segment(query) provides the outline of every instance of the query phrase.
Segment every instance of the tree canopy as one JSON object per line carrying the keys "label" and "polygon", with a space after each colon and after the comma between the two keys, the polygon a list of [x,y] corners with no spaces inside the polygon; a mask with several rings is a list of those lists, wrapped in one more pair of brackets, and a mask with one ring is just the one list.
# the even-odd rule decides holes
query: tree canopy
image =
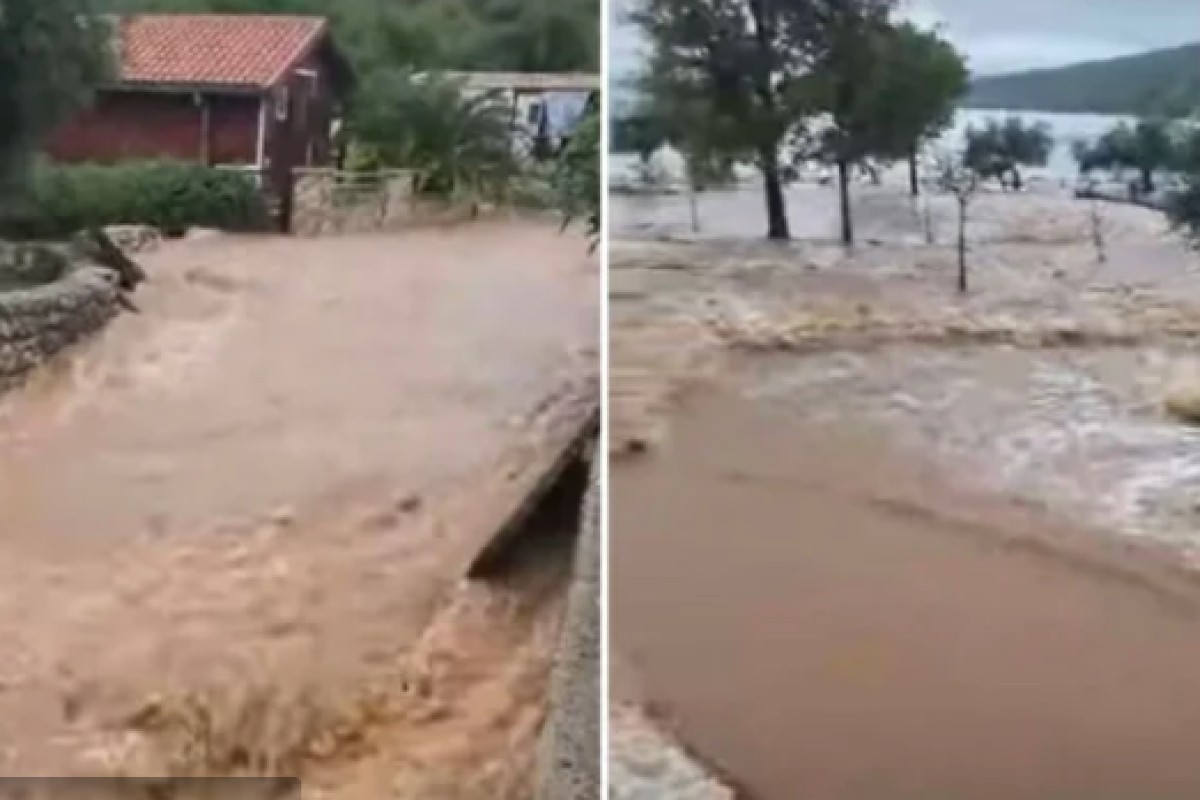
{"label": "tree canopy", "polygon": [[905,158],[911,162],[912,192],[917,192],[916,155],[923,143],[940,135],[952,122],[955,104],[965,90],[968,75],[963,57],[934,31],[924,31],[908,23],[889,24],[887,7],[878,5],[842,18],[833,33],[833,45],[825,62],[819,62],[807,83],[817,89],[816,107],[830,115],[833,125],[819,138],[818,154],[839,168],[843,243],[853,243],[853,229],[849,191],[849,166],[868,159],[893,161]]}
{"label": "tree canopy", "polygon": [[854,239],[849,189],[850,166],[891,147],[898,133],[890,127],[891,113],[888,107],[891,59],[900,53],[898,32],[889,26],[889,16],[895,3],[888,0],[865,0],[861,2],[830,3],[820,16],[817,28],[818,43],[810,72],[797,82],[797,92],[807,96],[810,107],[825,113],[831,122],[816,139],[817,148],[814,154],[837,166],[841,217],[841,237],[848,246]]}
{"label": "tree canopy", "polygon": [[999,178],[1002,182],[1010,178],[1013,189],[1022,189],[1021,166],[1045,166],[1055,143],[1050,126],[1043,122],[1027,124],[1018,117],[1009,117],[1002,123],[991,119],[981,128],[969,127],[966,133],[965,165],[983,178]]}
{"label": "tree canopy", "polygon": [[809,100],[796,90],[797,84],[811,69],[820,52],[818,29],[820,22],[816,3],[772,3],[761,0],[646,0],[631,17],[654,47],[653,62],[660,84],[670,83],[670,96],[695,98],[707,108],[706,139],[729,156],[754,161],[763,174],[769,238],[788,239],[789,235],[779,159],[780,144],[809,109]]}
{"label": "tree canopy", "polygon": [[98,0],[106,10],[117,12],[135,11],[322,14],[330,17],[338,40],[361,74],[394,68],[518,71],[546,71],[597,70],[599,63],[599,0]]}
{"label": "tree canopy", "polygon": [[1108,131],[1092,146],[1083,145],[1076,148],[1074,153],[1082,172],[1086,173],[1098,169],[1105,170],[1130,169],[1137,170],[1140,175],[1141,190],[1149,194],[1155,191],[1154,175],[1158,171],[1176,166],[1184,156],[1182,148],[1176,145],[1166,120],[1142,120],[1133,127],[1123,121]]}
{"label": "tree canopy", "polygon": [[1174,225],[1184,232],[1193,245],[1200,249],[1200,130],[1192,130],[1176,144],[1176,167],[1184,177],[1183,189],[1168,194],[1167,209],[1168,215]]}
{"label": "tree canopy", "polygon": [[86,100],[95,84],[104,77],[109,67],[102,22],[87,16],[89,9],[82,0],[5,0],[0,7],[0,121],[0,183],[13,179],[41,138]]}
{"label": "tree canopy", "polygon": [[938,138],[952,124],[957,103],[966,91],[969,73],[962,55],[935,32],[922,30],[908,23],[896,25],[885,40],[881,65],[868,103],[874,131],[873,154],[889,160],[909,159],[911,171],[911,192],[918,193],[916,157],[923,145]]}
{"label": "tree canopy", "polygon": [[752,161],[763,174],[769,238],[789,237],[779,152],[787,144],[799,158],[823,160],[836,165],[841,176],[842,238],[848,244],[854,240],[848,187],[851,166],[869,160],[913,159],[923,143],[939,135],[951,122],[955,102],[966,89],[967,73],[962,57],[936,33],[891,20],[897,0],[808,0],[775,4],[763,0],[648,0],[633,16],[654,50],[641,86],[643,105],[613,131],[616,146],[645,152],[661,141],[672,141],[686,154],[704,153],[697,165],[732,160]]}
{"label": "tree canopy", "polygon": [[585,222],[593,247],[598,246],[601,229],[602,195],[600,148],[600,119],[598,107],[589,109],[565,150],[560,157],[558,176],[560,203],[565,215],[565,224],[569,224],[577,218]]}
{"label": "tree canopy", "polygon": [[[965,70],[956,52],[934,35],[890,21],[896,0],[809,0],[805,2],[769,3],[762,0],[649,0],[633,16],[655,48],[651,76],[660,85],[657,95],[688,106],[701,126],[688,126],[692,138],[702,132],[706,148],[727,158],[753,161],[763,173],[769,238],[788,238],[779,156],[784,143],[800,146],[804,157],[820,157],[838,165],[840,173],[847,174],[850,165],[868,157],[909,154],[923,138],[936,134],[949,118],[953,101],[965,84]],[[847,183],[843,180],[843,239],[852,241]],[[820,116],[831,122],[815,135],[810,135],[813,121]]]}

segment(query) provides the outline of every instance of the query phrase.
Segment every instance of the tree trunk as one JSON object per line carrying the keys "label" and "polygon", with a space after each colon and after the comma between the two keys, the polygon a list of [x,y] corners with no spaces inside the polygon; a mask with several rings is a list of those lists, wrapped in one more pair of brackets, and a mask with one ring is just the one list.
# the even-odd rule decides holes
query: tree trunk
{"label": "tree trunk", "polygon": [[839,185],[841,220],[841,240],[844,245],[851,246],[854,242],[854,234],[850,199],[849,176],[849,163],[843,159],[838,159],[837,166]]}
{"label": "tree trunk", "polygon": [[761,154],[768,219],[768,229],[767,238],[771,240],[786,241],[790,239],[790,235],[779,170],[777,154],[771,150]]}
{"label": "tree trunk", "polygon": [[699,233],[700,229],[700,223],[698,201],[698,193],[693,182],[688,180],[688,196],[692,229],[694,233]]}
{"label": "tree trunk", "polygon": [[1094,199],[1091,202],[1091,207],[1090,211],[1092,228],[1093,243],[1096,250],[1098,263],[1103,264],[1107,263],[1107,257],[1104,238],[1104,222],[1101,209],[1100,200]]}
{"label": "tree trunk", "polygon": [[959,263],[958,280],[958,290],[962,295],[968,292],[967,254],[967,205],[960,200],[959,207],[959,225],[958,248]]}
{"label": "tree trunk", "polygon": [[1152,169],[1141,169],[1142,181],[1142,191],[1144,195],[1150,195],[1155,191],[1155,187],[1153,171]]}
{"label": "tree trunk", "polygon": [[920,198],[920,208],[925,236],[926,243],[929,245],[935,245],[935,237],[932,213],[929,197],[927,194],[922,194]]}
{"label": "tree trunk", "polygon": [[910,152],[908,158],[909,172],[910,190],[912,197],[918,197],[920,194],[920,189],[918,167],[918,157],[916,149],[914,147]]}
{"label": "tree trunk", "polygon": [[1023,181],[1020,173],[1018,169],[1014,168],[1012,170],[1012,182],[1013,190],[1020,192],[1023,188]]}

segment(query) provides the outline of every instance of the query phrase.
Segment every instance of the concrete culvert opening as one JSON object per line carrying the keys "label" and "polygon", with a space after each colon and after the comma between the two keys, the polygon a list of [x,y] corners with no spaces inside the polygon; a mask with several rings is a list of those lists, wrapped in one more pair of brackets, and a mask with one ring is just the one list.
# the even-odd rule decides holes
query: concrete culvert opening
{"label": "concrete culvert opening", "polygon": [[467,572],[469,578],[486,578],[501,574],[519,562],[529,550],[544,544],[547,533],[563,528],[578,533],[584,497],[587,491],[590,462],[589,446],[593,444],[599,428],[599,413],[597,409],[581,419],[573,432],[543,470],[532,482],[528,491],[520,497],[470,563]]}

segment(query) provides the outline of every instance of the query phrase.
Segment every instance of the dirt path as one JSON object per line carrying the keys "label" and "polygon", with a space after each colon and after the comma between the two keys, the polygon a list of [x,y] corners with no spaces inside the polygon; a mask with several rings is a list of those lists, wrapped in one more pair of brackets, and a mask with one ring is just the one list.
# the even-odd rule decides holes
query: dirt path
{"label": "dirt path", "polygon": [[360,236],[321,240],[213,238],[172,245],[144,260],[153,280],[138,297],[143,314],[123,317],[105,336],[4,401],[0,463],[0,528],[3,532],[0,685],[0,770],[7,774],[114,771],[243,772],[298,769],[318,758],[338,760],[362,742],[368,722],[388,716],[406,682],[415,640],[454,585],[458,561],[513,490],[513,480],[595,377],[597,278],[585,244],[550,225],[504,223],[386,236]]}
{"label": "dirt path", "polygon": [[623,683],[628,698],[650,700],[691,746],[743,786],[746,797],[775,800],[803,797],[854,800],[949,798],[1024,800],[1194,798],[1200,791],[1192,743],[1200,717],[1200,588],[1174,567],[1124,552],[1109,540],[1075,534],[1025,507],[956,490],[951,482],[859,433],[803,427],[753,401],[711,395],[690,401],[658,453],[614,470],[612,490],[612,623],[615,641],[637,679]]}

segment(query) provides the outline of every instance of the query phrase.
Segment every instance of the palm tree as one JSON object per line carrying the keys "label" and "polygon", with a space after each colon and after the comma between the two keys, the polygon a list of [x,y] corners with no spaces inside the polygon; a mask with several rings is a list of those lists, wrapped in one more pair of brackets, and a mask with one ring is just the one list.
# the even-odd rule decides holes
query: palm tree
{"label": "palm tree", "polygon": [[462,84],[433,75],[415,75],[408,73],[390,73],[377,77],[360,94],[351,123],[351,135],[376,150],[382,165],[417,171],[417,191],[448,196],[465,193],[493,196],[500,195],[519,169],[514,151],[513,109],[492,93],[471,93],[463,91]]}

